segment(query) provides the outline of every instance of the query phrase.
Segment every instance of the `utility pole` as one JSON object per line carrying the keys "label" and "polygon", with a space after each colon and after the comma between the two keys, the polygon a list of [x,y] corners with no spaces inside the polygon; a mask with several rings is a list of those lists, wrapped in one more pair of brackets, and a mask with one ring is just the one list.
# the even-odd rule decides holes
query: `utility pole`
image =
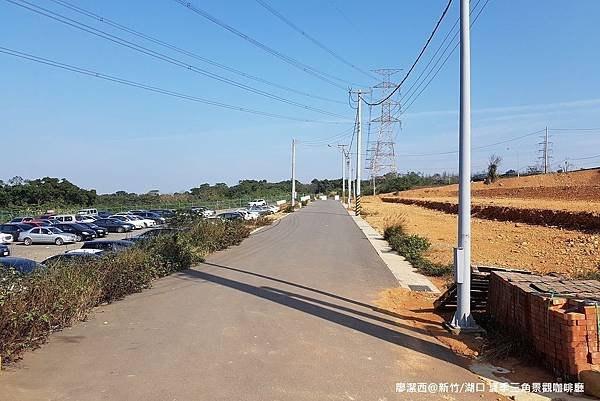
{"label": "utility pole", "polygon": [[351,199],[351,175],[350,170],[351,166],[350,149],[349,149],[347,155],[346,153],[346,158],[347,178],[347,186],[348,190],[347,203],[348,207],[349,207]]}
{"label": "utility pole", "polygon": [[452,321],[446,326],[454,333],[477,331],[478,327],[471,314],[470,294],[471,290],[471,188],[471,126],[470,77],[470,23],[469,18],[470,0],[461,0],[460,5],[460,107],[459,130],[459,178],[458,243],[454,251],[454,261],[455,279],[457,286],[457,309]]}
{"label": "utility pole", "polygon": [[360,203],[361,191],[361,153],[362,131],[361,121],[362,119],[361,115],[362,113],[362,94],[361,90],[358,90],[357,121],[357,148],[356,171],[356,190],[355,215],[358,216],[360,215],[361,207]]}
{"label": "utility pole", "polygon": [[295,149],[296,145],[296,141],[294,137],[292,140],[292,159],[291,164],[292,164],[291,168],[292,178],[291,201],[292,209],[295,205],[296,189],[295,185],[296,183],[296,151]]}
{"label": "utility pole", "polygon": [[[347,145],[339,144],[337,146],[341,153],[342,157],[342,195],[341,199],[342,203],[344,202],[345,198],[346,189],[345,184],[345,173],[347,154],[346,149],[345,149]],[[330,144],[328,144],[328,147],[334,147]]]}
{"label": "utility pole", "polygon": [[547,174],[548,172],[548,128],[546,125],[545,129],[544,144],[544,174]]}

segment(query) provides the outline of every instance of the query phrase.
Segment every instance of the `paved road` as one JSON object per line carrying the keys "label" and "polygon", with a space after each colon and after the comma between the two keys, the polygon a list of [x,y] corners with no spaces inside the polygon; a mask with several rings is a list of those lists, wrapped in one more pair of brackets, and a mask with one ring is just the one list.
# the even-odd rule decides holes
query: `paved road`
{"label": "paved road", "polygon": [[[462,361],[431,338],[415,331],[401,320],[370,306],[382,289],[396,286],[395,280],[380,260],[365,237],[337,201],[318,201],[255,234],[240,246],[213,255],[201,266],[158,281],[153,288],[97,310],[88,321],[52,336],[51,341],[38,350],[27,354],[22,362],[0,376],[0,392],[2,400],[266,400],[359,400],[442,399],[441,395],[408,396],[394,393],[396,382],[476,382],[476,377],[461,367]],[[488,394],[471,399],[496,399]],[[470,399],[460,396],[445,399]]]}

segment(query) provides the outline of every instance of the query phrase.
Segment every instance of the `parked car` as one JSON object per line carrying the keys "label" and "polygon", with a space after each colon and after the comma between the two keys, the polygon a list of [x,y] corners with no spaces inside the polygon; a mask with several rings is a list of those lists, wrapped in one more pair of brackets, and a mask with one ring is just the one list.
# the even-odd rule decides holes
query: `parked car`
{"label": "parked car", "polygon": [[92,240],[96,238],[97,236],[94,230],[79,224],[75,223],[61,223],[53,226],[58,228],[64,232],[74,234],[77,242]]}
{"label": "parked car", "polygon": [[0,244],[4,244],[11,243],[14,241],[13,235],[9,233],[0,233]]}
{"label": "parked car", "polygon": [[134,245],[134,242],[126,240],[99,240],[95,241],[88,241],[83,244],[79,251],[95,253],[97,250],[101,250],[109,252],[117,252],[122,251],[129,247]]}
{"label": "parked car", "polygon": [[239,212],[225,212],[219,214],[215,216],[215,218],[223,220],[244,220],[244,216]]}
{"label": "parked car", "polygon": [[86,215],[65,214],[63,215],[59,215],[53,216],[52,220],[57,221],[63,223],[75,223],[79,222],[88,223],[94,222],[94,219]]}
{"label": "parked car", "polygon": [[266,206],[267,202],[263,199],[257,199],[248,203],[248,207],[257,206]]}
{"label": "parked car", "polygon": [[21,224],[27,225],[31,227],[40,227],[52,225],[49,221],[43,220],[39,220],[35,219],[37,220],[31,220],[23,223]]}
{"label": "parked car", "polygon": [[142,212],[134,213],[135,215],[143,218],[152,220],[157,224],[162,224],[166,223],[166,219],[155,213],[146,211],[140,211]]}
{"label": "parked car", "polygon": [[255,212],[252,212],[246,209],[240,209],[235,212],[241,213],[244,217],[245,220],[254,220],[258,218],[259,216],[259,214]]}
{"label": "parked car", "polygon": [[147,227],[147,225],[143,222],[137,219],[132,218],[132,216],[128,215],[115,214],[110,217],[112,219],[120,220],[121,222],[126,223],[127,223],[134,226],[134,229],[141,229]]}
{"label": "parked car", "polygon": [[113,213],[112,213],[108,211],[98,211],[97,215],[101,218],[106,218],[110,217]]}
{"label": "parked car", "polygon": [[27,222],[28,224],[33,223],[38,223],[44,226],[52,225],[53,223],[53,221],[49,219],[46,219],[38,218],[31,221]]}
{"label": "parked car", "polygon": [[92,253],[88,252],[74,252],[79,250],[77,250],[73,250],[62,254],[55,255],[44,260],[42,264],[46,266],[50,266],[55,263],[63,262],[68,261],[75,261],[79,260],[84,262],[88,259],[93,259],[98,258],[106,252],[100,250],[97,252]]}
{"label": "parked car", "polygon": [[149,219],[136,215],[130,215],[129,217],[134,220],[137,220],[142,222],[146,228],[156,226],[157,224],[155,220]]}
{"label": "parked car", "polygon": [[9,223],[21,223],[33,220],[35,219],[32,217],[16,217],[9,221]]}
{"label": "parked car", "polygon": [[102,218],[95,221],[94,224],[106,229],[110,232],[117,232],[119,233],[128,232],[134,229],[133,225],[123,221],[117,219],[109,218]]}
{"label": "parked car", "polygon": [[266,207],[262,206],[253,206],[249,208],[248,207],[248,211],[258,213],[260,216],[265,215],[273,214],[273,211]]}
{"label": "parked car", "polygon": [[151,229],[147,231],[136,236],[130,237],[125,240],[134,242],[138,242],[158,237],[158,236],[172,234],[177,232],[178,230],[170,228],[154,228],[156,229]]}
{"label": "parked car", "polygon": [[1,244],[0,245],[0,257],[6,257],[10,256],[10,249],[7,245]]}
{"label": "parked car", "polygon": [[280,212],[278,211],[280,210],[279,206],[275,205],[267,205],[268,210],[269,209],[274,213]]}
{"label": "parked car", "polygon": [[203,217],[208,218],[212,217],[215,215],[215,211],[207,208],[205,207],[191,207],[190,211],[191,210],[194,213],[201,214]]}
{"label": "parked car", "polygon": [[27,231],[34,227],[30,225],[29,225],[14,223],[8,223],[0,225],[0,232],[3,233],[7,234],[11,234],[14,242],[18,241],[19,236],[21,232]]}
{"label": "parked car", "polygon": [[36,243],[53,243],[57,245],[62,245],[65,243],[72,243],[76,242],[76,237],[74,234],[66,233],[55,227],[49,226],[47,227],[36,227],[24,232],[21,232],[19,236],[19,241],[22,241],[26,246]]}
{"label": "parked car", "polygon": [[175,212],[171,210],[167,209],[151,209],[153,210],[149,210],[149,212],[155,213],[159,215],[164,218],[170,218],[175,216]]}
{"label": "parked car", "polygon": [[86,209],[82,209],[77,212],[78,215],[82,215],[91,216],[98,215],[98,213],[97,209],[93,208],[90,208]]}
{"label": "parked car", "polygon": [[97,237],[99,238],[104,237],[108,234],[108,230],[105,228],[99,226],[94,223],[77,223],[92,230],[95,232]]}
{"label": "parked car", "polygon": [[35,261],[29,259],[16,257],[2,257],[0,260],[0,266],[5,269],[9,269],[11,268],[23,274],[28,274],[45,267],[43,265]]}

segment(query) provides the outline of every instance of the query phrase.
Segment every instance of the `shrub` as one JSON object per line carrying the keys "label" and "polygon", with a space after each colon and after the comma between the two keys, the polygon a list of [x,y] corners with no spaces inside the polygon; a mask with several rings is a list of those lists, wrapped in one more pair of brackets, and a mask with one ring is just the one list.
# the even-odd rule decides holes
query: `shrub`
{"label": "shrub", "polygon": [[284,208],[282,210],[283,213],[290,213],[294,212],[294,209],[291,204],[286,204]]}
{"label": "shrub", "polygon": [[451,274],[453,270],[452,265],[445,265],[429,261],[423,257],[423,253],[429,249],[430,243],[426,238],[415,235],[410,235],[405,233],[401,225],[390,225],[385,228],[384,233],[384,237],[390,245],[390,247],[401,255],[417,269],[425,275],[434,276],[442,276]]}

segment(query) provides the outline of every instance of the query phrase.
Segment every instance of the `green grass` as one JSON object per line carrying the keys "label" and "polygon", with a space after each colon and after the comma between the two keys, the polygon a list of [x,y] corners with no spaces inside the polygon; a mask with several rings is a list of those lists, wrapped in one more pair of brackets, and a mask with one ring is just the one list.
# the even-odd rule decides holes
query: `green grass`
{"label": "green grass", "polygon": [[423,254],[429,249],[431,244],[426,238],[416,235],[406,234],[401,224],[396,224],[387,227],[384,232],[384,237],[390,245],[390,247],[401,255],[417,269],[422,273],[429,276],[435,276],[437,277],[451,275],[453,271],[452,265],[446,265],[432,262],[424,258]]}

